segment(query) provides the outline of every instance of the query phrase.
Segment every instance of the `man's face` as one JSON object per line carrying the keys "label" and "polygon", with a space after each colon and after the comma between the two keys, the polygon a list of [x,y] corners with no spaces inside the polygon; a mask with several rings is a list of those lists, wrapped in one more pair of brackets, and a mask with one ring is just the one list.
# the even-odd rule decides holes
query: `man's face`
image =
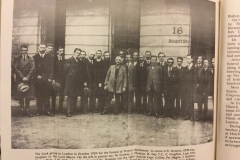
{"label": "man's face", "polygon": [[215,67],[215,57],[214,59],[213,57],[212,62],[213,67]]}
{"label": "man's face", "polygon": [[97,59],[101,59],[102,55],[102,54],[99,50],[96,54]]}
{"label": "man's face", "polygon": [[80,54],[79,58],[84,59],[86,57],[86,53],[84,52],[80,52]]}
{"label": "man's face", "polygon": [[140,63],[143,63],[144,61],[144,57],[141,53],[141,55],[139,55],[139,59]]}
{"label": "man's face", "polygon": [[151,63],[154,67],[156,65],[157,59],[156,57],[151,57]]}
{"label": "man's face", "polygon": [[74,53],[74,54],[76,58],[79,58],[81,52],[78,50]]}
{"label": "man's face", "polygon": [[104,55],[104,59],[107,60],[110,58],[110,55],[107,51]]}
{"label": "man's face", "polygon": [[177,65],[180,66],[182,65],[183,61],[181,59],[177,59]]}
{"label": "man's face", "polygon": [[200,55],[197,59],[197,61],[199,64],[202,63],[202,57]]}
{"label": "man's face", "polygon": [[186,59],[188,64],[192,63],[193,60],[191,56],[187,56]]}
{"label": "man's face", "polygon": [[23,55],[27,55],[27,53],[28,49],[26,48],[21,48],[21,54]]}
{"label": "man's face", "polygon": [[208,60],[204,60],[203,65],[204,68],[207,68],[209,64],[208,65]]}
{"label": "man's face", "polygon": [[41,54],[45,53],[46,49],[46,46],[42,44],[40,44],[39,47],[39,51]]}
{"label": "man's face", "polygon": [[119,54],[120,57],[123,58],[124,58],[124,52],[122,51],[120,51]]}
{"label": "man's face", "polygon": [[117,65],[120,65],[121,63],[121,57],[117,56],[119,57],[116,57],[115,61]]}
{"label": "man's face", "polygon": [[94,60],[93,59],[95,55],[94,53],[90,53],[88,57],[89,57],[90,60]]}
{"label": "man's face", "polygon": [[160,62],[164,62],[165,56],[164,54],[159,54],[159,58]]}
{"label": "man's face", "polygon": [[173,66],[174,61],[170,59],[166,62],[168,62],[168,66],[171,67]]}
{"label": "man's face", "polygon": [[137,61],[138,57],[138,53],[136,52],[134,52],[133,55],[133,60],[136,61]]}
{"label": "man's face", "polygon": [[146,52],[145,55],[145,56],[147,60],[151,59],[151,55],[150,52]]}
{"label": "man's face", "polygon": [[64,51],[64,49],[62,48],[58,50],[58,55],[61,56],[63,55]]}
{"label": "man's face", "polygon": [[52,53],[53,47],[52,46],[48,46],[46,49],[46,51],[48,54]]}
{"label": "man's face", "polygon": [[131,61],[131,56],[129,55],[126,56],[126,61],[129,62]]}

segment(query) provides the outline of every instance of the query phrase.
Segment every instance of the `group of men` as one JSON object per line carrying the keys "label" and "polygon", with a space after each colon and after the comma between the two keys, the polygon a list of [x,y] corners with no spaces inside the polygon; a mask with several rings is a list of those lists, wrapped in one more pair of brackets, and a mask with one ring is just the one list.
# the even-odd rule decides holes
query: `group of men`
{"label": "group of men", "polygon": [[[135,52],[131,54],[125,54],[121,49],[115,59],[115,64],[111,65],[109,51],[102,53],[101,49],[93,53],[89,53],[87,58],[86,52],[79,48],[75,48],[73,56],[65,61],[64,49],[59,47],[56,55],[52,56],[53,45],[40,44],[38,49],[39,51],[33,58],[27,55],[28,46],[24,45],[21,46],[21,54],[13,60],[12,66],[13,70],[16,75],[16,84],[29,84],[29,89],[24,92],[19,92],[19,99],[21,111],[20,116],[26,114],[31,117],[32,115],[29,110],[29,104],[31,98],[35,92],[38,111],[37,116],[44,113],[50,116],[54,115],[56,111],[56,97],[59,96],[59,112],[63,112],[63,107],[64,97],[67,96],[67,116],[70,117],[77,112],[77,100],[80,95],[81,99],[81,112],[85,113],[89,112],[100,112],[101,115],[110,113],[114,108],[114,114],[125,113],[141,113],[148,116],[177,118],[177,116],[181,116],[183,120],[200,121],[205,121],[207,117],[208,107],[208,95],[213,95],[214,79],[214,59],[213,57],[211,68],[207,59],[203,60],[201,55],[194,66],[193,62],[193,58],[190,54],[186,56],[187,66],[183,68],[183,57],[177,57],[177,64],[174,68],[174,58],[169,58],[165,62],[165,55],[162,51],[156,56],[151,55],[151,51],[146,51],[145,55]],[[194,104],[195,98],[198,104],[198,117],[194,119]],[[50,105],[50,98],[52,98],[52,105]],[[96,105],[96,99],[98,99],[98,105]],[[136,99],[136,105],[134,105],[134,99]],[[57,83],[60,87],[56,88]],[[204,105],[204,111],[201,110]]]}

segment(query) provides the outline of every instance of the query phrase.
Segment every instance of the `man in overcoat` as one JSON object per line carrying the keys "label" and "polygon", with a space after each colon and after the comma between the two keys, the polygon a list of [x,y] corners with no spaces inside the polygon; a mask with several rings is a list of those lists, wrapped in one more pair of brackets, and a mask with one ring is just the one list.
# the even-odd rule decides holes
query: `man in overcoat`
{"label": "man in overcoat", "polygon": [[[147,80],[146,89],[148,96],[149,114],[148,112],[147,116],[151,116],[152,114],[157,118],[159,118],[159,113],[158,115],[159,109],[159,96],[162,92],[163,75],[161,66],[157,65],[157,58],[156,56],[152,56],[151,59],[151,67],[150,65],[147,69]],[[160,111],[162,111],[162,108],[160,108]],[[162,107],[161,105],[160,107]]]}
{"label": "man in overcoat", "polygon": [[133,112],[133,101],[135,88],[136,80],[136,69],[134,65],[134,62],[132,62],[132,58],[130,54],[127,54],[126,57],[126,62],[125,66],[127,75],[127,85],[126,92],[124,100],[125,103],[124,108],[125,106],[124,110],[130,114]]}
{"label": "man in overcoat", "polygon": [[118,111],[120,103],[120,98],[122,94],[122,93],[126,91],[127,83],[127,75],[125,67],[121,65],[122,61],[121,57],[119,56],[118,55],[115,59],[116,65],[112,65],[109,69],[107,75],[105,79],[105,88],[108,92],[106,103],[104,110],[101,114],[102,115],[108,113],[108,110],[110,107],[112,99],[114,98],[116,99],[115,110],[114,114],[118,114]]}
{"label": "man in overcoat", "polygon": [[[87,75],[86,68],[82,68],[81,64],[84,62],[79,62],[79,57],[81,53],[81,49],[79,48],[75,48],[74,51],[74,55],[70,58],[66,60],[64,67],[64,75],[66,78],[64,93],[65,96],[67,96],[67,117],[71,117],[73,112],[74,114],[76,111],[77,100],[78,96],[81,96],[82,105],[84,102],[84,109],[86,109],[87,98],[88,96],[83,94],[84,85],[86,88],[87,84],[87,80],[86,79]],[[82,75],[83,71],[81,71],[85,69],[85,74],[83,74]]]}
{"label": "man in overcoat", "polygon": [[[209,67],[208,60],[205,59],[203,62],[203,67],[200,72],[199,74],[200,74],[197,80],[197,89],[196,91],[198,95],[198,119],[197,117],[196,121],[202,120],[200,121],[205,121],[207,119],[208,111],[208,97],[210,92],[212,79],[213,78],[212,73]],[[204,110],[202,113],[202,107],[204,104]]]}
{"label": "man in overcoat", "polygon": [[56,96],[59,95],[59,107],[58,111],[60,112],[64,112],[63,111],[64,93],[65,79],[63,72],[64,65],[65,61],[64,52],[64,48],[60,46],[58,49],[57,53],[54,58],[54,68],[53,77],[54,81],[60,84],[60,88],[59,91],[53,90],[52,93],[52,108],[53,114],[55,113],[56,103]]}
{"label": "man in overcoat", "polygon": [[187,64],[184,76],[185,78],[184,77],[185,84],[187,84],[185,93],[186,95],[186,106],[184,116],[182,119],[184,120],[188,120],[189,118],[193,123],[194,119],[194,102],[195,84],[195,68],[193,63],[193,59],[191,55],[187,55],[186,59],[187,63]]}
{"label": "man in overcoat", "polygon": [[186,87],[187,85],[185,81],[185,71],[186,69],[183,65],[182,67],[183,59],[182,57],[177,57],[177,65],[174,67],[176,71],[176,98],[175,96],[176,102],[176,113],[177,117],[179,115],[183,116],[184,110],[185,112],[186,102],[186,94],[183,93],[186,91]]}
{"label": "man in overcoat", "polygon": [[96,87],[96,91],[95,89],[96,94],[96,98],[98,98],[98,110],[96,111],[103,112],[104,102],[105,102],[104,99],[105,99],[104,94],[104,85],[105,77],[106,73],[104,73],[104,60],[102,58],[102,52],[103,51],[99,50],[97,51],[96,52],[96,57],[94,73],[94,78],[93,80]]}
{"label": "man in overcoat", "polygon": [[176,119],[175,113],[174,102],[175,97],[177,89],[176,76],[177,71],[176,68],[173,67],[174,62],[173,58],[168,58],[167,61],[167,67],[163,68],[163,72],[164,77],[163,84],[163,90],[165,101],[165,109],[163,117],[165,117],[169,116],[174,119]]}
{"label": "man in overcoat", "polygon": [[[147,74],[147,69],[148,65],[144,62],[144,56],[145,55],[141,54],[139,56],[139,63],[137,63],[136,68],[136,79],[135,90],[136,90],[135,94],[136,98],[136,113],[140,113],[147,114],[147,94],[146,90]],[[143,100],[143,103],[141,103],[141,100]]]}
{"label": "man in overcoat", "polygon": [[33,57],[35,61],[36,71],[36,73],[34,77],[35,85],[35,90],[37,105],[38,109],[37,114],[37,116],[40,116],[42,114],[43,108],[44,107],[45,114],[49,116],[53,116],[53,115],[50,110],[50,97],[52,93],[52,89],[53,69],[53,59],[51,55],[47,54],[46,53],[46,45],[44,44],[39,44],[39,49],[38,47],[39,52],[35,55]]}
{"label": "man in overcoat", "polygon": [[13,65],[12,63],[13,70],[16,75],[16,83],[18,87],[20,83],[22,84],[26,84],[30,87],[29,88],[28,90],[24,92],[18,91],[18,97],[20,105],[21,111],[19,115],[20,117],[24,116],[25,112],[24,111],[24,105],[25,103],[26,114],[30,117],[32,117],[32,115],[29,110],[30,100],[35,97],[34,96],[33,80],[33,76],[35,71],[35,63],[33,58],[28,55],[28,46],[26,45],[21,45],[21,47],[20,56],[17,56],[13,61]]}

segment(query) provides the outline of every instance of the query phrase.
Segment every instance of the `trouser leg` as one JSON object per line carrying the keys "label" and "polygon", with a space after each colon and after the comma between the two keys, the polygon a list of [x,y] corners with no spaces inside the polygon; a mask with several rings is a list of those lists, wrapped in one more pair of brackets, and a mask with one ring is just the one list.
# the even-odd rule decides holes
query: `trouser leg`
{"label": "trouser leg", "polygon": [[133,109],[133,96],[134,92],[133,91],[129,91],[128,94],[128,112],[131,113],[132,113]]}
{"label": "trouser leg", "polygon": [[109,110],[111,103],[111,101],[113,97],[113,93],[112,92],[108,92],[107,94],[106,103],[104,107],[104,111],[108,112],[107,111]]}
{"label": "trouser leg", "polygon": [[37,106],[38,113],[41,114],[43,110],[43,97],[40,96],[36,98]]}
{"label": "trouser leg", "polygon": [[148,107],[147,108],[148,114],[149,116],[152,112],[153,100],[153,93],[154,92],[150,91],[148,93]]}
{"label": "trouser leg", "polygon": [[57,97],[56,93],[53,92],[52,95],[52,111],[55,112],[56,104],[56,95]]}
{"label": "trouser leg", "polygon": [[203,96],[202,95],[198,95],[198,116],[200,117],[204,116],[202,114],[202,108],[203,100]]}
{"label": "trouser leg", "polygon": [[153,91],[154,103],[153,102],[154,113],[157,114],[158,114],[159,110],[159,102],[158,104],[159,100],[159,96],[157,92]]}
{"label": "trouser leg", "polygon": [[121,94],[120,93],[116,93],[115,96],[116,101],[115,108],[114,110],[116,111],[114,112],[118,112],[119,110],[120,104],[120,100]]}
{"label": "trouser leg", "polygon": [[207,118],[208,114],[208,96],[206,95],[203,96],[203,102],[204,100],[203,104],[204,102],[204,116],[203,116],[205,120]]}
{"label": "trouser leg", "polygon": [[147,114],[147,92],[145,90],[141,92],[142,97],[143,101],[143,105],[142,106],[144,114]]}

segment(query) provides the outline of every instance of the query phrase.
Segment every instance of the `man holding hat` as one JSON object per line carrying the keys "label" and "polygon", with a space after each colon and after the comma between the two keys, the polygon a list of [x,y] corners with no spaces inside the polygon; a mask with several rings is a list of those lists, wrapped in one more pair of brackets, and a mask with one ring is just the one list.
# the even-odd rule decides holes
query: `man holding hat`
{"label": "man holding hat", "polygon": [[33,58],[28,55],[28,46],[26,45],[21,45],[21,47],[20,56],[14,58],[12,66],[13,68],[13,70],[16,75],[16,79],[18,94],[19,103],[20,103],[21,112],[19,115],[20,117],[24,116],[25,112],[24,111],[24,105],[25,103],[26,114],[30,117],[32,117],[32,115],[29,110],[30,100],[31,99],[33,98],[34,94],[33,88],[32,79],[35,69],[35,63]]}

